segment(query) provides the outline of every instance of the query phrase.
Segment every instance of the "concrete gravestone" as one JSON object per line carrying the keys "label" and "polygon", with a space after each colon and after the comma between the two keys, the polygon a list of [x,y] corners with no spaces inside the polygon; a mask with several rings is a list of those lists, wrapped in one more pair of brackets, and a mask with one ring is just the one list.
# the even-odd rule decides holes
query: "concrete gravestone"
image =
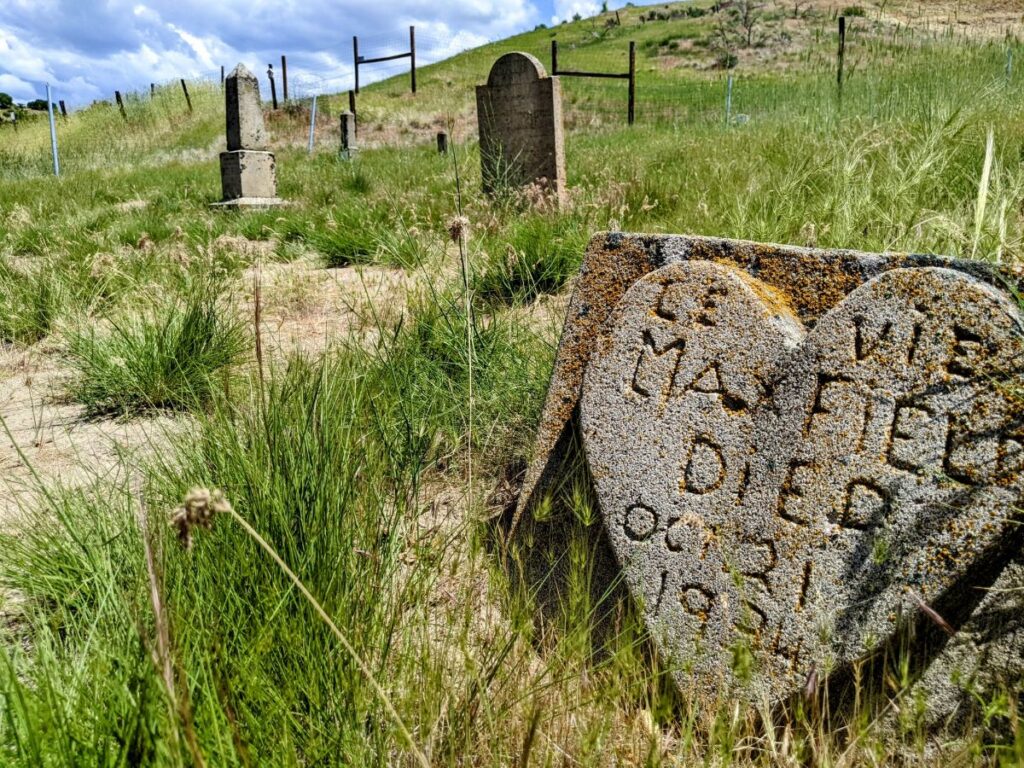
{"label": "concrete gravestone", "polygon": [[[802,689],[811,676],[841,669],[890,639],[926,603],[957,627],[992,633],[993,626],[979,627],[979,604],[1021,547],[1020,503],[1024,490],[1024,323],[1017,306],[982,267],[933,258],[815,251],[694,238],[610,236],[592,242],[572,305],[541,430],[541,465],[552,461],[569,409],[578,407],[580,431],[611,544],[658,643],[678,666],[680,683],[711,691],[744,687],[753,699],[778,699]],[[730,663],[739,644],[749,648],[755,662],[750,681],[734,680]],[[525,492],[533,493],[546,468],[537,465],[528,477]],[[1019,670],[1020,647],[997,655]]]}
{"label": "concrete gravestone", "polygon": [[223,201],[216,205],[228,207],[260,207],[282,204],[276,192],[276,167],[274,155],[269,150],[269,137],[264,125],[261,100],[257,78],[240,63],[226,78],[225,83],[227,150],[220,155]]}
{"label": "concrete gravestone", "polygon": [[565,193],[565,168],[560,83],[558,77],[548,77],[541,63],[530,54],[515,52],[500,57],[492,67],[486,84],[477,88],[477,110],[484,191],[491,194],[505,186],[519,187],[531,184],[541,184],[562,203]]}

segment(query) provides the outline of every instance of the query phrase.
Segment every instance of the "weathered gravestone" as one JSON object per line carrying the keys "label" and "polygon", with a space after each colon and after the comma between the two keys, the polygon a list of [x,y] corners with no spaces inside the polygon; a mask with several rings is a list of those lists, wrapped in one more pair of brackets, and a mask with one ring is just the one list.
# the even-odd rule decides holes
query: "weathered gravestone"
{"label": "weathered gravestone", "polygon": [[[999,592],[1021,578],[1021,498],[1024,493],[1024,317],[1007,289],[1017,278],[980,265],[927,256],[824,251],[701,238],[608,234],[592,240],[571,302],[538,439],[538,457],[527,475],[519,512],[555,473],[578,428],[611,545],[657,643],[673,665],[681,686],[711,694],[725,690],[776,702],[827,675],[837,675],[910,627],[947,623],[956,635],[914,650],[933,715],[952,715],[968,696],[963,689],[1024,675],[1024,593]],[[737,648],[747,648],[754,662],[750,677],[733,674]]]}
{"label": "weathered gravestone", "polygon": [[277,196],[275,156],[269,150],[269,137],[264,125],[261,100],[257,78],[240,63],[226,78],[225,85],[227,151],[220,154],[223,200],[216,206],[231,207],[262,207],[283,204]]}
{"label": "weathered gravestone", "polygon": [[551,193],[559,203],[565,201],[565,169],[560,81],[558,77],[548,77],[541,63],[534,57],[526,53],[514,52],[501,56],[492,67],[486,84],[477,87],[477,110],[484,191],[490,194],[509,188],[537,184]]}

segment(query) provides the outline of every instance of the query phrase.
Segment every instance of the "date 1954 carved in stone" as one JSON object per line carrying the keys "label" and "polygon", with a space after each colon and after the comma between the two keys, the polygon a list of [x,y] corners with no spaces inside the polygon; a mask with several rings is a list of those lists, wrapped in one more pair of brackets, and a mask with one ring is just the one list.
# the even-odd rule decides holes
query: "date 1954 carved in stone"
{"label": "date 1954 carved in stone", "polygon": [[708,689],[731,684],[728,659],[737,640],[747,641],[757,660],[754,689],[778,698],[799,688],[812,668],[827,669],[855,659],[894,632],[899,616],[916,600],[932,601],[954,589],[963,574],[1004,545],[1024,488],[1024,426],[1019,391],[1024,359],[1021,316],[1015,304],[996,289],[960,271],[935,266],[888,270],[857,287],[807,329],[779,292],[737,268],[708,261],[671,263],[635,281],[612,312],[587,366],[579,407],[584,445],[613,547],[655,634],[671,657],[692,659],[692,674]]}

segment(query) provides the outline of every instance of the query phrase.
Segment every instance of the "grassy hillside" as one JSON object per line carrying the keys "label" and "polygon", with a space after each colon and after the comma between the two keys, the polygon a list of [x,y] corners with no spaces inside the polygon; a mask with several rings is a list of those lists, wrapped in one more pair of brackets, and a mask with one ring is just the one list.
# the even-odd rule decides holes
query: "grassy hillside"
{"label": "grassy hillside", "polygon": [[[177,87],[129,100],[127,122],[109,105],[83,110],[60,124],[64,176],[51,178],[45,125],[3,134],[0,162],[0,459],[8,487],[26,487],[0,538],[0,762],[16,765],[665,765],[888,764],[901,757],[926,762],[1024,763],[1020,686],[981,697],[965,737],[927,731],[907,694],[912,681],[898,665],[856,712],[839,712],[826,732],[820,711],[777,712],[728,700],[707,708],[672,687],[668,660],[656,658],[634,609],[604,577],[596,537],[600,518],[582,467],[561,482],[514,543],[503,542],[499,523],[529,452],[569,286],[589,235],[604,229],[680,232],[875,250],[929,251],[1016,265],[1024,254],[1024,71],[1006,70],[1008,48],[1023,65],[1018,12],[1009,4],[959,12],[957,4],[864,4],[864,16],[851,16],[847,87],[840,102],[835,89],[833,19],[825,3],[810,3],[794,21],[791,2],[766,7],[757,46],[741,46],[724,14],[675,15],[703,3],[628,9],[594,19],[529,32],[423,69],[415,98],[402,77],[372,86],[359,98],[362,150],[352,162],[337,159],[335,116],[345,97],[324,100],[316,153],[305,152],[308,115],[300,104],[267,116],[276,144],[282,210],[215,212],[223,115],[218,88],[193,86],[194,115],[187,115]],[[627,40],[638,41],[639,122],[626,128],[624,83],[567,82],[570,203],[562,212],[525,195],[481,196],[471,90],[504,50],[528,50],[546,62],[553,32],[567,68],[623,69]],[[711,46],[723,27],[736,60],[733,122],[725,123],[724,77]],[[456,152],[442,158],[432,150],[433,132],[453,123]],[[88,436],[100,426],[122,436],[103,454]],[[55,446],[73,446],[85,467],[54,461]]]}

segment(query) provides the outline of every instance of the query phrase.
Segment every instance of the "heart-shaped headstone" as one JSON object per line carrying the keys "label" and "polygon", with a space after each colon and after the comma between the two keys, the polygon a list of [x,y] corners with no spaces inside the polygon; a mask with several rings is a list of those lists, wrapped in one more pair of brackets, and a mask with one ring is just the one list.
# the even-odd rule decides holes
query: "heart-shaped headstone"
{"label": "heart-shaped headstone", "polygon": [[[737,269],[704,260],[669,264],[632,284],[605,325],[584,375],[580,414],[584,445],[610,541],[656,640],[678,669],[678,677],[709,690],[748,683],[751,696],[778,698],[801,688],[812,670],[828,671],[862,656],[897,630],[901,615],[925,602],[952,605],[951,622],[964,618],[1008,558],[1007,544],[1024,484],[1024,398],[1020,389],[1024,358],[1021,316],[1015,304],[991,286],[953,269],[934,268],[892,269],[859,286],[807,331],[775,290]],[[753,674],[741,681],[730,663],[740,645],[754,653]]]}

